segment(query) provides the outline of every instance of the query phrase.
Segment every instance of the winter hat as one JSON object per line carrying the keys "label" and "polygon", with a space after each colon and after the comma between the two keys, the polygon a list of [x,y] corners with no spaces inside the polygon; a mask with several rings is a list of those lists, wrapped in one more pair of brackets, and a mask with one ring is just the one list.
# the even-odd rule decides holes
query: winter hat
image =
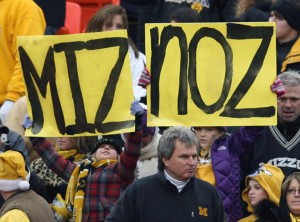
{"label": "winter hat", "polygon": [[156,127],[147,127],[147,111],[144,111],[144,113],[142,119],[143,133],[144,135],[148,135],[150,134],[154,135],[156,130]]}
{"label": "winter hat", "polygon": [[253,212],[253,209],[249,201],[248,192],[248,188],[249,180],[252,179],[256,180],[261,187],[266,191],[268,195],[270,200],[274,202],[276,205],[280,205],[279,204],[281,189],[281,185],[284,178],[284,175],[280,168],[277,167],[270,164],[263,164],[253,173],[247,176],[245,180],[246,189],[242,192],[242,199],[248,204],[247,209],[249,212]]}
{"label": "winter hat", "polygon": [[92,150],[91,154],[94,154],[99,147],[100,145],[104,144],[108,144],[114,146],[118,154],[120,154],[122,153],[122,149],[124,145],[124,141],[122,139],[120,134],[116,134],[114,135],[105,135],[100,139],[96,142],[96,144]]}
{"label": "winter hat", "polygon": [[290,26],[294,29],[300,31],[300,6],[299,6],[295,4],[294,5],[292,1],[285,0],[281,0],[283,1],[279,1],[272,6],[271,11],[278,11],[282,15],[289,25]]}
{"label": "winter hat", "polygon": [[30,174],[25,170],[25,160],[23,156],[20,152],[16,151],[9,150],[0,154],[0,190],[6,192],[11,191],[24,190],[28,190],[30,185],[29,184],[29,178]]}

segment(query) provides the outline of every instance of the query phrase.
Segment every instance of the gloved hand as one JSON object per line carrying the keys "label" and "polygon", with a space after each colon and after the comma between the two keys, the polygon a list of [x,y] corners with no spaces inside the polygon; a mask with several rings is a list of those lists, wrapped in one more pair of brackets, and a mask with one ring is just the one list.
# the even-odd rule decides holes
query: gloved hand
{"label": "gloved hand", "polygon": [[[29,129],[33,127],[33,120],[31,120],[28,114],[25,114],[22,124],[22,125],[25,129]],[[30,136],[29,138],[32,144],[32,145],[34,149],[35,144],[39,142],[40,141],[42,141],[46,138],[38,137],[32,137]]]}
{"label": "gloved hand", "polygon": [[270,87],[272,92],[276,93],[278,97],[283,96],[281,95],[285,94],[286,90],[285,92],[285,88],[280,78],[277,77],[276,79]]}
{"label": "gloved hand", "polygon": [[141,105],[138,100],[134,100],[131,104],[130,110],[131,112],[131,114],[135,115],[135,130],[136,132],[142,130],[143,126],[142,125],[142,120],[144,112],[144,110],[142,106]]}
{"label": "gloved hand", "polygon": [[141,106],[138,100],[134,100],[131,104],[130,110],[132,115],[143,115],[144,111],[143,107]]}
{"label": "gloved hand", "polygon": [[144,69],[141,74],[138,82],[138,85],[144,88],[146,88],[148,84],[149,85],[151,82],[151,76],[147,68],[144,68]]}
{"label": "gloved hand", "polygon": [[0,109],[0,116],[1,122],[4,126],[6,119],[6,117],[9,112],[12,108],[14,104],[14,102],[9,100],[5,100],[3,104]]}
{"label": "gloved hand", "polygon": [[28,115],[29,114],[25,114],[22,124],[22,126],[26,129],[28,129],[32,127],[33,126],[33,122]]}

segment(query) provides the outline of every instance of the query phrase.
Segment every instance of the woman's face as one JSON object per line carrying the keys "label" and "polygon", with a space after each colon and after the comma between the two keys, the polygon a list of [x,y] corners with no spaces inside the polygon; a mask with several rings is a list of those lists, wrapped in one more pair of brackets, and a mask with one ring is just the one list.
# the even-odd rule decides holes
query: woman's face
{"label": "woman's face", "polygon": [[123,21],[121,15],[116,15],[111,18],[113,19],[109,19],[112,17],[107,18],[103,25],[101,29],[101,31],[110,31],[124,29],[124,26]]}
{"label": "woman's face", "polygon": [[249,201],[252,207],[256,206],[258,203],[264,199],[269,199],[269,197],[267,193],[260,185],[256,180],[252,179],[249,180],[248,189],[248,195]]}
{"label": "woman's face", "polygon": [[56,143],[58,149],[61,150],[70,150],[75,148],[76,146],[76,145],[72,139],[73,138],[67,137],[59,137],[61,138],[57,138]]}
{"label": "woman's face", "polygon": [[295,179],[292,179],[288,187],[286,195],[286,200],[288,207],[292,214],[296,216],[300,216],[300,185],[298,181],[294,178]]}

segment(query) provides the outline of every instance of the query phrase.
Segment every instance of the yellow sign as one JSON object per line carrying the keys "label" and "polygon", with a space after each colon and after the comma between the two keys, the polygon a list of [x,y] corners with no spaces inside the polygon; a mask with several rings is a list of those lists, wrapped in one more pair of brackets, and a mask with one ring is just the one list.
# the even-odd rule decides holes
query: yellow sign
{"label": "yellow sign", "polygon": [[82,135],[108,134],[134,131],[134,116],[130,114],[130,105],[134,98],[133,94],[132,81],[129,59],[127,34],[125,30],[119,31],[70,35],[50,36],[23,36],[18,38],[18,49],[27,91],[28,112],[34,123],[33,128],[26,132],[27,137],[31,135],[45,137],[71,136]]}
{"label": "yellow sign", "polygon": [[165,24],[145,24],[147,66],[150,70],[152,80],[151,85],[147,87],[148,97],[148,126],[174,126],[178,125],[189,126],[240,126],[263,125],[277,125],[277,113],[276,95],[270,91],[270,86],[276,77],[276,47],[275,28],[273,23],[203,23],[183,24],[179,23]]}

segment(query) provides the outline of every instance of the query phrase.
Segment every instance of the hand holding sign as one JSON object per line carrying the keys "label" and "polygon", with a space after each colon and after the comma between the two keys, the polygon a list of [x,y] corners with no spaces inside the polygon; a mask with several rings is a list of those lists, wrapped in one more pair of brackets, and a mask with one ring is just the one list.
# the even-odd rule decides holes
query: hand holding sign
{"label": "hand holding sign", "polygon": [[276,93],[278,97],[282,96],[286,92],[283,84],[280,78],[277,77],[276,79],[270,87],[272,92]]}
{"label": "hand holding sign", "polygon": [[141,74],[140,79],[139,77],[138,85],[144,88],[146,88],[148,84],[149,85],[151,82],[151,77],[149,72],[147,68],[145,67]]}

